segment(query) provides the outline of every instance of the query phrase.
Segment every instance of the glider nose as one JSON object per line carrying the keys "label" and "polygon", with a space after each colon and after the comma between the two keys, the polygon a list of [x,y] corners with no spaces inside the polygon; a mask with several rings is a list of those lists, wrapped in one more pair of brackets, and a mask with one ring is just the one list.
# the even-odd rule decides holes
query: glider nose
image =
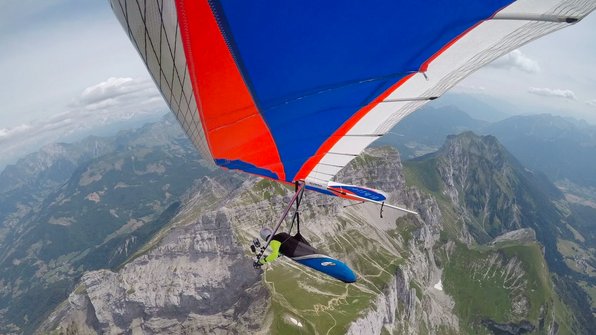
{"label": "glider nose", "polygon": [[357,277],[355,273],[350,269],[348,269],[349,271],[349,273],[346,273],[345,277],[341,279],[339,279],[346,283],[354,283],[357,281]]}

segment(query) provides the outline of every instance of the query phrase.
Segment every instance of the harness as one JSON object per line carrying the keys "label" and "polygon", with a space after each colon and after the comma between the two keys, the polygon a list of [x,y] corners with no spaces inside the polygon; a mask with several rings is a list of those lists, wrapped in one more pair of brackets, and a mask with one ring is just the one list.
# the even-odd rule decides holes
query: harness
{"label": "harness", "polygon": [[[254,263],[253,263],[255,267],[259,267],[265,251],[270,244],[274,236],[275,236],[281,225],[289,213],[295,202],[296,205],[288,233],[291,233],[295,222],[297,227],[297,232],[294,238],[309,245],[307,241],[302,236],[300,233],[300,218],[299,209],[302,198],[304,194],[305,186],[304,182],[300,181],[295,181],[295,194],[285,209],[281,217],[270,235],[262,246],[258,238],[254,239],[250,247],[251,251],[256,255]],[[280,241],[282,245],[293,236],[289,235],[284,241]]]}

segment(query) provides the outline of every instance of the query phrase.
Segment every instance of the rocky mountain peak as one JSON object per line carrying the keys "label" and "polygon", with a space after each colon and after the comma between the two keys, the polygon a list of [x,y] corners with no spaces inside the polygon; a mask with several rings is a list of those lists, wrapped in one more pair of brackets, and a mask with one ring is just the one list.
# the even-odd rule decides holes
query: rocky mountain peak
{"label": "rocky mountain peak", "polygon": [[476,170],[486,168],[493,171],[507,168],[510,166],[520,167],[519,163],[505,149],[493,135],[481,136],[477,135],[472,132],[465,132],[458,135],[452,135],[448,136],[445,143],[439,151],[433,155],[452,162],[459,161],[458,167],[462,168],[461,172],[469,171],[468,167],[472,164],[477,165]]}
{"label": "rocky mountain peak", "polygon": [[404,176],[401,174],[402,166],[399,154],[397,151],[388,147],[381,147],[379,148],[369,148],[362,155],[358,157],[350,164],[340,171],[335,179],[343,183],[354,184],[379,189],[391,193],[403,188],[405,184]]}
{"label": "rocky mountain peak", "polygon": [[[444,186],[443,193],[447,195],[453,204],[459,204],[461,211],[478,224],[478,231],[484,232],[493,237],[507,231],[521,228],[522,224],[520,220],[517,188],[520,183],[519,175],[524,173],[523,169],[519,164],[503,147],[494,136],[479,136],[469,132],[454,136],[449,136],[445,144],[434,156],[436,167]],[[481,237],[476,233],[476,238]]]}
{"label": "rocky mountain peak", "polygon": [[[446,142],[439,151],[413,160],[410,165],[414,167],[427,188],[447,199],[466,222],[474,239],[481,243],[488,242],[497,236],[511,230],[516,230],[528,225],[532,226],[537,219],[522,218],[521,212],[525,211],[535,212],[537,207],[560,198],[561,194],[542,174],[525,169],[493,136],[478,136],[471,132],[465,132],[461,134],[448,137]],[[554,217],[556,213],[548,213]]]}

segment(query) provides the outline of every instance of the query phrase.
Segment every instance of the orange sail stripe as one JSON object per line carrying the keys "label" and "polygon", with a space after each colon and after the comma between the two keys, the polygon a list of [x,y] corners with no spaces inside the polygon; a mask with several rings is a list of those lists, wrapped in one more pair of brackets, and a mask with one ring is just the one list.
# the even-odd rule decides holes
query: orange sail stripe
{"label": "orange sail stripe", "polygon": [[276,145],[268,128],[259,112],[228,47],[207,0],[177,0],[176,4],[183,43],[195,96],[210,150],[215,159],[238,160],[272,172],[281,180],[285,180],[285,174]]}

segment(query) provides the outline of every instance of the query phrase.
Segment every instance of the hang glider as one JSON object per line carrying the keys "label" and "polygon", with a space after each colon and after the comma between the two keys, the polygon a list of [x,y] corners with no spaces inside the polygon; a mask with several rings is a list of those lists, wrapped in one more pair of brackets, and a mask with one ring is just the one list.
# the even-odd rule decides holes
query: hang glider
{"label": "hang glider", "polygon": [[[281,245],[278,249],[286,256],[293,261],[346,283],[356,283],[357,277],[353,270],[343,262],[325,254],[320,253],[316,248],[312,247],[300,233],[300,221],[299,208],[306,185],[302,182],[296,182],[295,186],[296,190],[294,196],[290,201],[278,222],[262,245],[258,238],[254,239],[250,248],[255,255],[255,260],[253,264],[254,268],[260,268],[263,264],[260,260],[265,259],[265,253],[268,247],[274,239],[277,232],[295,203],[295,210],[292,219],[292,224],[289,232],[283,235],[284,242],[280,241]],[[293,236],[289,235],[295,223],[297,227],[297,233]],[[290,254],[284,253],[281,246],[286,244],[285,248]]]}
{"label": "hang glider", "polygon": [[[407,209],[385,204],[387,195],[378,190],[343,183],[333,180],[337,173],[374,141],[386,133],[403,118],[443,93],[480,67],[532,40],[577,22],[596,9],[595,0],[429,0],[313,1],[161,0],[110,0],[112,8],[147,67],[153,79],[185,132],[206,159],[223,168],[242,171],[296,186],[296,193],[264,246],[255,250],[257,265],[294,203],[296,207],[293,221],[297,222],[299,235],[299,200],[305,189],[353,200],[373,202],[385,206],[416,213]],[[295,261],[346,282],[356,281],[356,274],[344,263],[313,251],[305,257],[294,257]]]}
{"label": "hang glider", "polygon": [[145,63],[156,84],[186,133],[205,158],[224,168],[242,171],[290,184],[302,180],[308,189],[335,196],[372,200],[380,191],[333,182],[335,175],[370,144],[388,131],[406,116],[442,94],[476,69],[534,39],[577,22],[594,10],[596,0],[553,0],[351,1],[120,0],[110,0],[114,12]]}

